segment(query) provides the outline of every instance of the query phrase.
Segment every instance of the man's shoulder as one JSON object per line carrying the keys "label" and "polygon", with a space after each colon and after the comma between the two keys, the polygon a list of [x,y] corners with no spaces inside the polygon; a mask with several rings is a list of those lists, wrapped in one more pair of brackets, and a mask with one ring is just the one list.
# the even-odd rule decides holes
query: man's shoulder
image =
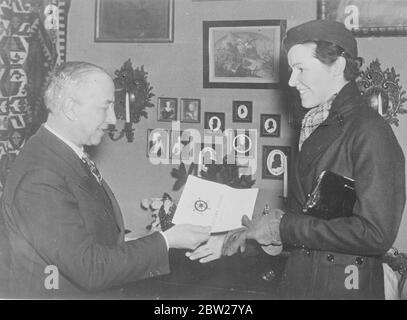
{"label": "man's shoulder", "polygon": [[[25,169],[29,170],[30,168],[38,166],[40,167],[47,166],[55,157],[49,149],[49,146],[45,145],[37,135],[35,135],[29,139],[23,147],[19,154],[17,156],[12,166],[10,173],[24,171]],[[54,159],[56,161],[58,159]]]}
{"label": "man's shoulder", "polygon": [[[40,136],[33,135],[26,143],[12,164],[6,180],[4,191],[5,196],[10,193],[12,195],[23,180],[30,176],[45,176],[45,172],[58,174],[58,173],[63,172],[63,159],[41,140]],[[50,174],[46,175],[50,177],[54,175]]]}

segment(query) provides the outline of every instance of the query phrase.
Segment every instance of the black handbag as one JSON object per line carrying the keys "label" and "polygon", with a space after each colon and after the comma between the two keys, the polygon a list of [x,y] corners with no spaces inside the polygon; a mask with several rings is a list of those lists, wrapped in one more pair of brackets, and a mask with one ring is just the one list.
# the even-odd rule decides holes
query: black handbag
{"label": "black handbag", "polygon": [[312,191],[303,207],[303,213],[324,219],[331,219],[341,217],[347,217],[352,215],[354,205],[356,198],[355,188],[353,179],[343,176],[342,176],[330,171],[323,171],[319,176]]}

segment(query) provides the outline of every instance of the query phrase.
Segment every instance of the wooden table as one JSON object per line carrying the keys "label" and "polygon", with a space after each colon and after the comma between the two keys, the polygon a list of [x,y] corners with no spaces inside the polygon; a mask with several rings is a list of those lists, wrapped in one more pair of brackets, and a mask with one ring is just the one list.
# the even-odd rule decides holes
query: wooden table
{"label": "wooden table", "polygon": [[123,290],[124,297],[131,299],[175,300],[179,299],[188,300],[211,300],[224,299],[228,300],[245,299],[255,299],[259,300],[279,298],[278,286],[286,259],[285,255],[273,257],[266,254],[259,247],[253,246],[244,254],[239,254],[229,257],[223,257],[218,260],[203,264],[185,258],[185,250],[170,250],[170,258],[171,274],[140,281],[127,285]]}

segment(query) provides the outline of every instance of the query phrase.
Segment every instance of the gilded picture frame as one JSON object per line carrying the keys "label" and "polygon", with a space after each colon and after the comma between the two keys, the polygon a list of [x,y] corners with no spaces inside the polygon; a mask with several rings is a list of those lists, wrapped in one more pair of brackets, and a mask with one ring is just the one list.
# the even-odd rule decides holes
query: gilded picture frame
{"label": "gilded picture frame", "polygon": [[111,0],[95,0],[95,42],[132,42],[147,43],[174,42],[174,0],[156,0],[152,1],[138,0],[127,0],[123,1]]}

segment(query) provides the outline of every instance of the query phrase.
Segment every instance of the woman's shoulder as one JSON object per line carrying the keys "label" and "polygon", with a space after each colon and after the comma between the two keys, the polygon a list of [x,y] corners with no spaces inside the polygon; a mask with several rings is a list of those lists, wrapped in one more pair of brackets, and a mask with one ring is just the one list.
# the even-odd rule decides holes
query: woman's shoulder
{"label": "woman's shoulder", "polygon": [[380,129],[381,130],[388,130],[390,127],[381,115],[375,110],[366,104],[362,102],[355,106],[352,111],[349,115],[349,120],[354,128],[362,131],[375,129],[376,130]]}

